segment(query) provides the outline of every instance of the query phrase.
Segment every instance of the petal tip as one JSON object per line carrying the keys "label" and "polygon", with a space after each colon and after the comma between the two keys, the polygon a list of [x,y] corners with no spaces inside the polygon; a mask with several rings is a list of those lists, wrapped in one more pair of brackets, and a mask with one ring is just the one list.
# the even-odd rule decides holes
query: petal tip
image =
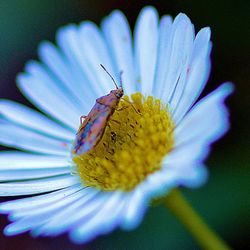
{"label": "petal tip", "polygon": [[139,17],[142,16],[140,17],[145,16],[152,16],[158,18],[158,13],[155,7],[148,5],[150,6],[146,6],[143,8],[142,9],[139,15]]}
{"label": "petal tip", "polygon": [[227,94],[228,95],[232,94],[235,90],[235,85],[231,82],[225,82],[227,83],[223,83],[221,87],[223,88],[223,89]]}
{"label": "petal tip", "polygon": [[184,13],[180,12],[175,18],[176,22],[178,20],[187,21],[191,23],[191,21],[189,17]]}

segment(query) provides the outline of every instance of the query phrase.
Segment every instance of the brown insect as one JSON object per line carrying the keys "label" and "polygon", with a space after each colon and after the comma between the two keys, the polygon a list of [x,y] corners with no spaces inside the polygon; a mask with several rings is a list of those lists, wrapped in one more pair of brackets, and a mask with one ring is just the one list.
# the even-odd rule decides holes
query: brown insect
{"label": "brown insect", "polygon": [[97,99],[95,104],[87,116],[81,116],[80,120],[81,124],[76,135],[76,139],[73,148],[72,152],[75,154],[80,155],[89,151],[95,147],[99,142],[101,140],[106,128],[107,124],[115,110],[116,110],[120,100],[124,94],[121,78],[122,71],[120,77],[120,87],[118,87],[114,79],[102,64],[101,66],[108,75],[109,75],[116,87],[116,89],[111,91],[108,95],[103,96]]}

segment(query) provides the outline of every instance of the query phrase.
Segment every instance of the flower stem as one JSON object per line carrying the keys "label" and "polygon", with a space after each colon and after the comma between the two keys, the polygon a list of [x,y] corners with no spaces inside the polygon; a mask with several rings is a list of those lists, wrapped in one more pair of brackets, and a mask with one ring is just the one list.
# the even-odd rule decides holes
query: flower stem
{"label": "flower stem", "polygon": [[211,250],[227,250],[231,249],[221,238],[212,231],[195,211],[184,197],[179,190],[175,189],[164,198],[164,203],[167,207],[179,220],[186,228],[192,235],[195,238],[202,249]]}

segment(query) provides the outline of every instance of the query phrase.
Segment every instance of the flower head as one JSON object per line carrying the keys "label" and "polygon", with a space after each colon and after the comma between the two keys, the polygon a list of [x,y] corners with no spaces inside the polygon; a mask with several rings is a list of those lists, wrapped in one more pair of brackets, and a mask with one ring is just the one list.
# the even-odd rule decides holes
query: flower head
{"label": "flower head", "polygon": [[[43,42],[39,49],[40,62],[31,61],[17,79],[18,85],[23,93],[41,112],[36,111],[17,103],[7,100],[0,100],[0,112],[2,113],[0,143],[18,149],[17,151],[5,151],[0,154],[0,196],[12,196],[37,195],[0,204],[0,212],[8,214],[12,223],[5,228],[5,235],[13,235],[28,231],[33,235],[55,236],[68,231],[71,239],[79,243],[86,242],[99,235],[108,233],[117,227],[132,229],[140,223],[151,199],[157,196],[166,194],[173,188],[180,185],[191,187],[199,186],[206,180],[207,172],[203,162],[210,149],[210,145],[228,130],[228,114],[223,102],[232,90],[232,86],[228,83],[222,85],[206,97],[195,103],[206,83],[210,69],[210,57],[211,45],[209,28],[203,28],[195,35],[194,26],[186,15],[180,13],[174,20],[169,16],[164,16],[159,20],[156,10],[151,7],[145,7],[138,18],[133,41],[126,17],[119,11],[114,11],[104,20],[100,29],[90,22],[84,22],[79,25],[70,25],[60,29],[57,35],[57,47],[49,42]],[[125,72],[122,78],[125,97],[115,106],[112,115],[107,117],[108,109],[95,109],[95,118],[106,117],[94,124],[94,118],[77,134],[80,116],[89,114],[97,99],[107,94],[114,88],[108,75],[101,69],[100,64],[104,65],[117,80],[121,71]],[[77,153],[73,150],[74,146],[85,141],[79,136],[92,130],[96,132],[90,132],[96,139],[99,132],[103,133],[90,149]]]}

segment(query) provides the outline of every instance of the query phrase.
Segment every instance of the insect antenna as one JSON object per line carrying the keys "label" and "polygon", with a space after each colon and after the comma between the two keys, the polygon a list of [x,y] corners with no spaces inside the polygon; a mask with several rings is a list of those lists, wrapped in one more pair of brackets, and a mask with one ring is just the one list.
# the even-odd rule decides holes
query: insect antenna
{"label": "insect antenna", "polygon": [[120,85],[123,90],[122,76],[123,72],[124,71],[120,71]]}
{"label": "insect antenna", "polygon": [[118,88],[118,87],[113,77],[112,76],[101,63],[100,65],[107,74],[109,75],[116,87],[117,90]]}
{"label": "insect antenna", "polygon": [[138,111],[133,104],[133,103],[123,98],[121,98],[121,99],[130,104],[137,114],[141,115],[140,111],[139,113]]}

